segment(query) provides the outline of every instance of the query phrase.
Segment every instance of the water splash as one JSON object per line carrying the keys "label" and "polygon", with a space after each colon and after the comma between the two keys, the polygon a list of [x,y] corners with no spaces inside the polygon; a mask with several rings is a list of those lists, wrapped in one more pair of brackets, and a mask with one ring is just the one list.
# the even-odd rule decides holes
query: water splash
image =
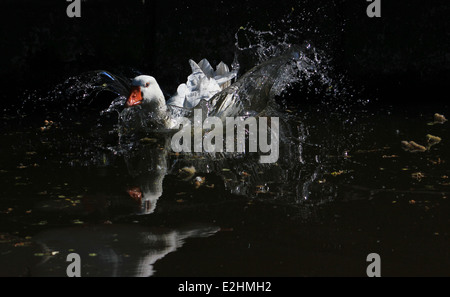
{"label": "water splash", "polygon": [[100,97],[100,93],[107,93],[114,94],[118,97],[112,101],[117,106],[119,101],[124,99],[123,96],[127,91],[128,87],[128,82],[124,78],[115,75],[106,71],[101,70],[83,73],[69,78],[46,93],[42,94],[35,90],[30,92],[25,93],[20,107],[17,112],[22,115],[32,115],[44,110],[49,111],[57,110],[62,119],[70,120],[72,115],[75,115],[74,110],[87,106],[91,107],[95,106]]}
{"label": "water splash", "polygon": [[[149,162],[148,172],[153,172],[159,168],[166,168],[169,175],[183,167],[192,165],[200,172],[213,173],[221,177],[229,192],[253,198],[270,197],[270,200],[300,203],[325,201],[334,195],[332,187],[317,183],[330,166],[337,166],[337,162],[345,162],[344,158],[328,156],[340,156],[358,143],[362,131],[354,128],[362,117],[354,110],[367,102],[359,98],[345,78],[334,69],[332,59],[322,50],[307,41],[298,46],[293,41],[299,40],[301,31],[293,28],[282,32],[276,29],[263,31],[241,27],[236,34],[237,53],[232,68],[237,69],[248,54],[256,59],[256,65],[246,73],[240,76],[237,82],[212,98],[209,102],[203,101],[200,105],[208,116],[218,116],[224,118],[230,116],[275,116],[280,118],[280,160],[274,165],[260,165],[253,154],[186,154],[182,156],[174,156],[165,154],[161,164]],[[150,112],[143,112],[140,107],[123,110],[129,79],[104,71],[94,71],[70,78],[43,96],[30,95],[23,103],[21,113],[32,113],[41,110],[55,110],[54,119],[66,122],[68,126],[82,116],[88,119],[83,137],[70,138],[71,150],[82,152],[86,157],[83,162],[86,166],[107,166],[114,157],[122,156],[126,159],[131,155],[147,154],[148,144],[143,145],[142,139],[167,138],[173,132],[160,130],[158,121],[148,121],[157,118]],[[192,117],[192,111],[174,107],[168,107],[171,117]],[[171,147],[163,146],[159,148],[169,152]]]}

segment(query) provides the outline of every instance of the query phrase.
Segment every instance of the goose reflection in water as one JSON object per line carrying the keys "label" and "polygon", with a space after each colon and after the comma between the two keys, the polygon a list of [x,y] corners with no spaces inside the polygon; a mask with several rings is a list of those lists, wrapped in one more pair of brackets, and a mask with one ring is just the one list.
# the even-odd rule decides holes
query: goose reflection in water
{"label": "goose reflection in water", "polygon": [[139,208],[137,214],[150,214],[155,211],[158,199],[163,195],[163,184],[164,178],[167,174],[168,168],[169,139],[164,137],[159,139],[151,138],[146,139],[151,142],[143,145],[127,153],[124,157],[128,170],[135,184],[130,186],[127,190],[128,196],[137,203]]}
{"label": "goose reflection in water", "polygon": [[145,277],[152,276],[155,272],[153,265],[168,254],[182,247],[186,240],[190,238],[197,238],[208,237],[216,233],[220,229],[214,226],[202,225],[172,229],[165,229],[159,230],[136,225],[105,224],[90,226],[57,229],[42,232],[33,238],[41,248],[44,255],[43,260],[28,271],[31,276],[66,276],[66,269],[70,262],[66,262],[67,254],[76,253],[80,255],[80,262],[81,276],[132,276]]}

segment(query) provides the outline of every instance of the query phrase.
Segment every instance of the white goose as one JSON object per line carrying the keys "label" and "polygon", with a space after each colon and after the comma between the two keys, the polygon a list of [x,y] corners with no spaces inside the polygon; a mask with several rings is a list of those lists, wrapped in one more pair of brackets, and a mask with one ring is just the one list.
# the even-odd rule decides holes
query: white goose
{"label": "white goose", "polygon": [[[180,85],[177,89],[177,93],[168,100],[167,104],[174,106],[191,109],[193,108],[203,99],[207,101],[223,89],[231,85],[231,80],[237,76],[237,69],[230,71],[227,65],[222,62],[218,64],[215,71],[207,60],[203,59],[198,64],[191,60],[189,62],[192,69],[192,74],[188,76],[187,82]],[[156,113],[159,118],[168,118],[165,121],[167,127],[174,125],[174,121],[169,118],[165,98],[155,78],[147,75],[140,75],[133,79],[131,85],[131,92],[126,103],[126,107],[131,107],[141,105],[145,109]]]}
{"label": "white goose", "polygon": [[145,75],[141,75],[136,77],[132,80],[131,87],[131,91],[127,101],[126,102],[126,107],[130,107],[140,105],[142,104],[145,108],[151,109],[157,112],[163,113],[167,110],[164,96],[155,78],[151,76]]}

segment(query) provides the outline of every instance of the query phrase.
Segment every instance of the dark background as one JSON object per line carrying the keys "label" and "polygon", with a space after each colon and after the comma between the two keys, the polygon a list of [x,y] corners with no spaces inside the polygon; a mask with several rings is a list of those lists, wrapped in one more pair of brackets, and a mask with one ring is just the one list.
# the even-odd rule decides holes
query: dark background
{"label": "dark background", "polygon": [[[444,104],[448,95],[439,95],[446,91],[450,71],[449,30],[450,6],[447,1],[392,1],[382,0],[382,18],[369,18],[366,14],[367,0],[323,1],[256,1],[252,0],[230,1],[145,1],[139,0],[125,1],[88,0],[81,3],[81,18],[68,18],[66,14],[67,1],[2,0],[0,6],[0,76],[2,88],[1,105],[7,105],[20,100],[24,90],[48,89],[71,76],[87,71],[101,69],[131,77],[138,73],[150,74],[156,77],[165,92],[175,91],[177,84],[185,80],[189,72],[188,58],[192,58],[197,61],[206,56],[213,64],[224,60],[228,65],[232,62],[235,51],[235,34],[241,26],[251,25],[255,29],[270,30],[269,24],[277,24],[279,30],[295,26],[301,33],[295,41],[301,43],[307,39],[331,56],[337,69],[348,76],[358,86],[362,86],[370,95],[384,103],[413,105],[422,104]],[[248,66],[243,59],[242,71]],[[291,20],[289,24],[283,23],[287,19]]]}

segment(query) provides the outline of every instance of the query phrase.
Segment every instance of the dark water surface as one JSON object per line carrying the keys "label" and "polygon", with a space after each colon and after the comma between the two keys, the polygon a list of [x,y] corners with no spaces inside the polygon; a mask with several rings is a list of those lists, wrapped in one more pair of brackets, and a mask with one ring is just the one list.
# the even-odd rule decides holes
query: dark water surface
{"label": "dark water surface", "polygon": [[[276,190],[261,191],[260,185],[250,189],[251,195],[234,195],[224,186],[225,172],[197,172],[196,175],[207,178],[205,184],[198,188],[191,181],[181,181],[176,172],[164,178],[162,194],[152,214],[141,215],[141,206],[127,191],[145,184],[141,175],[135,176],[122,157],[105,150],[96,164],[82,162],[94,158],[83,151],[88,157],[81,156],[77,146],[84,146],[73,139],[85,137],[83,129],[77,129],[77,125],[63,129],[55,124],[46,131],[33,127],[3,131],[1,169],[1,239],[2,275],[65,276],[65,256],[72,251],[81,254],[83,275],[232,276],[326,276],[365,275],[366,257],[371,251],[382,255],[383,275],[447,275],[450,262],[448,247],[449,241],[449,169],[447,161],[449,152],[445,138],[427,152],[419,153],[404,152],[399,141],[406,139],[424,140],[426,134],[448,135],[447,124],[426,125],[434,119],[431,112],[410,114],[399,112],[381,112],[364,124],[373,130],[361,144],[341,156],[327,156],[327,167],[310,183],[310,200],[301,201],[278,198]],[[20,119],[3,119],[6,125]],[[154,149],[151,142],[140,149]],[[223,168],[237,175],[234,168]],[[92,149],[94,155],[100,151]]]}
{"label": "dark water surface", "polygon": [[[157,4],[135,1],[128,5],[114,3],[104,6],[105,1],[84,1],[82,18],[66,24],[65,6],[38,5],[27,11],[6,0],[4,11],[11,11],[1,21],[18,25],[1,31],[3,60],[0,74],[6,87],[1,95],[0,162],[0,276],[66,276],[68,253],[80,254],[82,276],[366,276],[367,254],[380,254],[382,276],[447,276],[450,272],[450,175],[449,122],[435,123],[435,113],[450,117],[447,95],[440,95],[449,80],[448,45],[445,41],[448,5],[443,2],[424,8],[412,1],[406,9],[400,4],[385,3],[382,19],[368,19],[365,14],[366,2],[354,4],[349,1],[287,1],[283,4],[255,1],[208,6],[168,1]],[[262,167],[251,154],[212,157],[205,154],[175,154],[169,148],[171,133],[148,129],[132,130],[122,112],[131,78],[141,73],[155,75],[168,99],[189,73],[187,60],[207,57],[212,62],[240,63],[239,77],[254,66],[263,65],[257,73],[274,95],[267,100],[272,105],[261,112],[282,119],[279,162]],[[424,146],[424,152],[405,151],[401,141],[414,141]],[[248,88],[256,80],[244,81],[241,96],[263,100]],[[270,62],[286,53],[301,53],[291,63]],[[441,138],[438,143],[430,143],[427,134]],[[267,73],[265,65],[284,66]],[[25,21],[16,24],[18,11]],[[101,17],[94,11],[104,8]]]}

